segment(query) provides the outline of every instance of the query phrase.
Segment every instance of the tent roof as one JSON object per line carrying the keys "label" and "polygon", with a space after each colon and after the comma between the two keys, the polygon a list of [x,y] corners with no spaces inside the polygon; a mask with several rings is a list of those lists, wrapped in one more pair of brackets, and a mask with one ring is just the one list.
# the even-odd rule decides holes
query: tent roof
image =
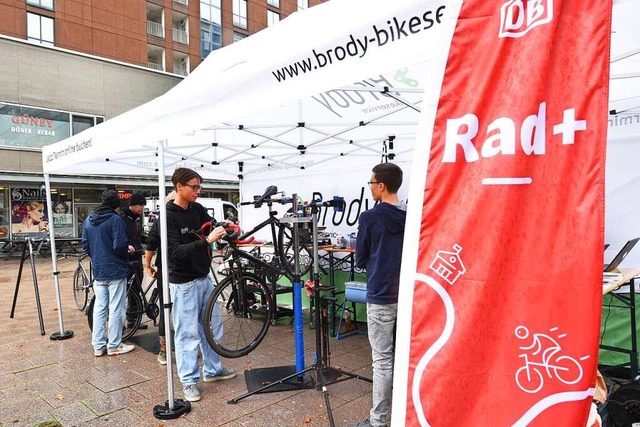
{"label": "tent roof", "polygon": [[[165,171],[168,175],[175,167],[186,166],[197,170],[207,179],[235,180],[261,172],[307,168],[335,161],[339,158],[378,157],[389,148],[389,135],[393,140],[393,153],[410,159],[424,87],[432,51],[439,39],[438,24],[392,42],[378,43],[380,30],[390,31],[388,22],[426,16],[435,17],[434,3],[415,0],[334,0],[292,15],[278,24],[248,38],[212,53],[193,73],[164,95],[78,135],[43,148],[43,166],[45,173],[157,175],[156,143],[165,141]],[[627,111],[640,107],[640,40],[635,35],[635,24],[640,18],[640,6],[637,1],[618,0],[614,2],[610,102],[612,110]],[[302,72],[302,64],[307,64],[307,72]]]}
{"label": "tent roof", "polygon": [[[116,173],[157,174],[155,153],[158,141],[165,141],[165,170],[169,173],[177,166],[188,166],[199,170],[205,178],[236,180],[240,173],[238,162],[243,162],[243,175],[276,168],[306,167],[328,161],[337,156],[366,154],[379,156],[389,135],[395,136],[395,147],[407,151],[412,147],[422,90],[418,86],[420,77],[424,75],[430,47],[437,43],[437,25],[430,26],[423,18],[435,19],[432,3],[415,0],[335,0],[292,15],[280,23],[246,39],[214,52],[190,75],[166,94],[128,112],[75,136],[43,148],[44,173]],[[387,21],[407,21],[413,17],[423,19],[420,32],[386,42],[378,29],[385,28],[391,34]],[[348,90],[335,90],[346,84]],[[422,64],[407,69],[409,64]]]}

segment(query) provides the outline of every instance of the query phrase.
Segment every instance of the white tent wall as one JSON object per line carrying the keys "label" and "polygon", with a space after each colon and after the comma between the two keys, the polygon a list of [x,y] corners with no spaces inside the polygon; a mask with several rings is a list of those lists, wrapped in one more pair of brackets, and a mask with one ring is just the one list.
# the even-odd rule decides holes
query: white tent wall
{"label": "white tent wall", "polygon": [[[374,203],[367,183],[370,179],[372,167],[381,162],[380,156],[375,157],[345,158],[340,162],[333,163],[329,166],[303,171],[298,170],[284,171],[254,180],[242,180],[241,185],[242,201],[251,201],[254,195],[261,195],[269,185],[274,185],[288,196],[295,193],[305,201],[311,201],[314,193],[320,193],[324,201],[330,200],[335,196],[343,197],[346,205],[344,212],[335,212],[333,208],[321,208],[318,220],[318,226],[326,228],[326,232],[334,232],[344,236],[357,231],[358,219],[361,213],[373,207]],[[266,206],[257,209],[250,205],[241,207],[240,219],[244,231],[248,231],[250,227],[266,219],[268,215],[268,210]],[[392,161],[403,169],[404,183],[399,192],[400,200],[407,201],[409,176],[411,167],[411,161],[405,158]],[[292,207],[290,205],[274,205],[275,210],[282,214]],[[256,235],[257,238],[271,240],[270,231],[265,229],[262,233]]]}

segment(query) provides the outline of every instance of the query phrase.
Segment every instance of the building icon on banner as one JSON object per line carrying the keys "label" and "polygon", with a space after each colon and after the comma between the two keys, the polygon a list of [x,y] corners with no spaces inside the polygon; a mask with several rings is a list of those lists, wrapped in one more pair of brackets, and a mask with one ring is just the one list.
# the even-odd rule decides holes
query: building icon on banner
{"label": "building icon on banner", "polygon": [[437,252],[436,256],[430,265],[430,269],[452,286],[466,271],[466,269],[461,259],[460,254],[463,248],[457,244],[453,244],[453,251],[446,251],[442,250]]}

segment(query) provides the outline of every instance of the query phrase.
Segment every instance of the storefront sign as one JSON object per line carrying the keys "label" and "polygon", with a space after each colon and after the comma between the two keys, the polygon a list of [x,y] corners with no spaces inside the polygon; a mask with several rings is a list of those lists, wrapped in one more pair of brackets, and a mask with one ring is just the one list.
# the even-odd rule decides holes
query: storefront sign
{"label": "storefront sign", "polygon": [[24,147],[38,148],[51,143],[60,141],[70,136],[70,113],[40,109],[32,107],[9,105],[0,103],[0,145]]}

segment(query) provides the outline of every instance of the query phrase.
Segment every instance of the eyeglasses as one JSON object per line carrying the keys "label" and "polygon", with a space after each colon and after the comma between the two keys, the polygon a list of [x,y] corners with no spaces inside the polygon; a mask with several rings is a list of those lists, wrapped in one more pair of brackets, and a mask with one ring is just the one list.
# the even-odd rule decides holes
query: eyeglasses
{"label": "eyeglasses", "polygon": [[373,184],[376,184],[381,183],[383,182],[377,181],[369,181],[368,184],[369,186]]}
{"label": "eyeglasses", "polygon": [[202,188],[203,187],[199,184],[182,184],[185,186],[189,187],[195,192],[197,192],[201,190]]}

